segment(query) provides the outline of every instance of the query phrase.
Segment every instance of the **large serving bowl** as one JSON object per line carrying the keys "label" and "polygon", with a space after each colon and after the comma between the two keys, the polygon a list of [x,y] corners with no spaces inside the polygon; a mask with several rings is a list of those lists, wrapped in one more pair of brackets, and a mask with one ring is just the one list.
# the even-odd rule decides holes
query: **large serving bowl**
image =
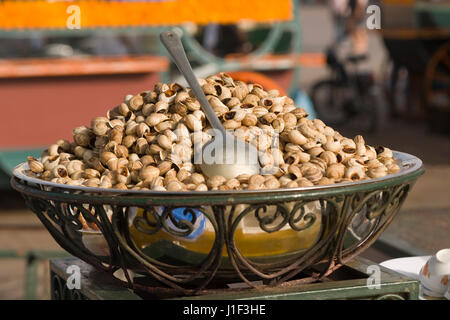
{"label": "large serving bowl", "polygon": [[[62,248],[99,269],[114,273],[117,269],[130,270],[157,280],[163,285],[186,292],[205,288],[212,279],[242,280],[253,286],[256,279],[266,284],[278,284],[296,276],[303,282],[312,282],[329,274],[370,246],[393,219],[417,179],[424,171],[421,160],[406,153],[394,152],[394,157],[401,168],[399,172],[380,178],[330,185],[287,189],[189,192],[166,192],[105,189],[63,185],[32,178],[25,174],[28,167],[26,162],[15,168],[11,182],[13,188],[22,194],[28,207],[36,214]],[[312,267],[320,271],[312,273]],[[128,278],[130,286],[133,280]]]}

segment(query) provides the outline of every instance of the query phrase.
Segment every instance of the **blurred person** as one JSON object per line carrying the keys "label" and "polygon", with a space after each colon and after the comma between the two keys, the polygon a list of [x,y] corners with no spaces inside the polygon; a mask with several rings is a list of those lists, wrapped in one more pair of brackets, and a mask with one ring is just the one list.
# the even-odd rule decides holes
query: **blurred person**
{"label": "blurred person", "polygon": [[330,4],[335,27],[335,37],[333,47],[336,47],[350,36],[352,43],[352,54],[356,56],[367,54],[368,46],[368,38],[365,25],[365,10],[368,4],[368,0],[330,0]]}

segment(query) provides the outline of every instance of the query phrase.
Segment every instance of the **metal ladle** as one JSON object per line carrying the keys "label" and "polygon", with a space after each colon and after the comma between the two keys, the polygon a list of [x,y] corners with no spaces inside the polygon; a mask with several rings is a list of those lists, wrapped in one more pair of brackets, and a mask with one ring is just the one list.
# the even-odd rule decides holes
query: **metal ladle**
{"label": "metal ladle", "polygon": [[[201,147],[201,160],[194,162],[199,165],[203,173],[209,177],[220,175],[228,179],[234,178],[242,174],[249,174],[247,175],[259,174],[261,168],[258,159],[258,151],[256,147],[237,138],[233,135],[226,131],[208,101],[194,73],[188,60],[180,38],[175,32],[169,31],[160,34],[161,41],[169,53],[173,61],[185,78],[191,89],[194,93],[207,119],[214,130],[214,138]],[[194,157],[195,161],[198,157]]]}

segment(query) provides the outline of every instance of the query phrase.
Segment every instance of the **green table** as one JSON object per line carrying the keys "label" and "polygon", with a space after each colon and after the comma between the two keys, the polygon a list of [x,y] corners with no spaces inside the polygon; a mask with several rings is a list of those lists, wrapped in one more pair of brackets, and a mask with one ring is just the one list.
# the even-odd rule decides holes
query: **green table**
{"label": "green table", "polygon": [[[282,286],[240,290],[225,289],[205,290],[201,295],[185,297],[170,297],[176,299],[223,300],[243,299],[274,300],[324,300],[347,299],[385,299],[414,300],[418,299],[419,289],[419,282],[376,264],[364,258],[356,258],[338,270],[329,277],[318,283],[308,284],[299,284],[294,280],[288,282]],[[65,258],[63,259],[55,259],[50,261],[52,299],[74,300],[78,299],[99,300],[132,300],[149,298],[148,294],[128,289],[118,285],[114,278],[102,272],[97,271],[91,266],[76,258]],[[80,271],[80,289],[70,289],[64,284],[73,273],[67,273],[68,268],[74,265],[78,266]],[[380,279],[379,288],[368,288],[368,279],[372,276],[375,269],[379,270]],[[159,299],[154,294],[150,299]],[[135,278],[136,283],[140,278]]]}
{"label": "green table", "polygon": [[44,147],[40,148],[20,149],[15,150],[5,149],[0,149],[0,190],[9,189],[10,185],[9,181],[14,167],[18,165],[23,162],[27,161],[27,156],[32,156],[37,158],[40,157]]}

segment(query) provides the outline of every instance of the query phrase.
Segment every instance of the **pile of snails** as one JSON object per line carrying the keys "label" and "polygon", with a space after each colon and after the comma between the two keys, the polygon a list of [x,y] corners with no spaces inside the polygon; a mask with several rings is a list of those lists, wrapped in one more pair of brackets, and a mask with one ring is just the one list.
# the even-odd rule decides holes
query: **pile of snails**
{"label": "pile of snails", "polygon": [[[43,152],[39,160],[28,156],[29,175],[48,181],[64,184],[91,187],[139,190],[172,191],[251,190],[304,187],[333,184],[380,177],[400,171],[391,150],[385,147],[373,147],[366,144],[362,136],[358,135],[352,139],[344,137],[338,132],[318,119],[310,120],[304,109],[295,106],[291,98],[280,95],[277,90],[265,91],[260,85],[234,80],[224,72],[198,80],[209,102],[226,129],[232,130],[235,136],[255,145],[259,151],[259,160],[263,168],[276,168],[253,176],[243,175],[228,180],[221,176],[206,177],[193,162],[194,147],[213,138],[208,132],[211,127],[191,90],[176,83],[169,84],[157,83],[152,91],[143,92],[136,95],[127,95],[122,103],[107,112],[106,116],[93,118],[89,127],[83,126],[73,129],[73,142],[58,140]],[[276,145],[272,144],[274,135],[279,139]]]}

